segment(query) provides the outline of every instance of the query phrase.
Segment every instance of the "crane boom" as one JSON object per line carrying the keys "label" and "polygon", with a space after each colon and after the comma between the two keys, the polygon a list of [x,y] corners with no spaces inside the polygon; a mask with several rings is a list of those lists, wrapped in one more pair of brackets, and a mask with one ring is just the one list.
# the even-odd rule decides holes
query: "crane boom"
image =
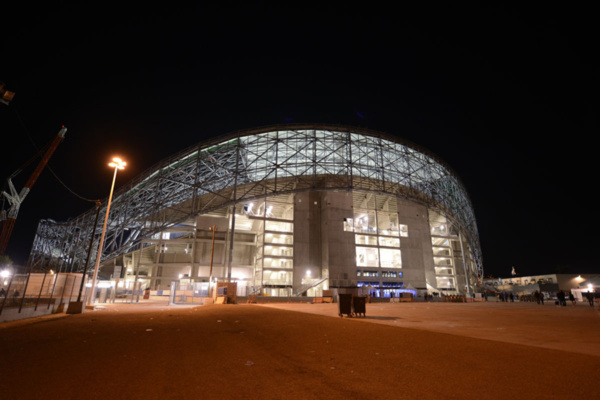
{"label": "crane boom", "polygon": [[4,210],[0,216],[0,224],[1,228],[0,239],[0,255],[4,255],[11,235],[14,227],[19,210],[22,203],[30,191],[32,187],[47,164],[50,158],[60,143],[64,138],[67,128],[63,126],[51,143],[34,171],[19,194],[17,192],[10,178],[8,178],[8,185],[11,193],[2,192],[2,194],[8,201],[10,207],[7,214]]}

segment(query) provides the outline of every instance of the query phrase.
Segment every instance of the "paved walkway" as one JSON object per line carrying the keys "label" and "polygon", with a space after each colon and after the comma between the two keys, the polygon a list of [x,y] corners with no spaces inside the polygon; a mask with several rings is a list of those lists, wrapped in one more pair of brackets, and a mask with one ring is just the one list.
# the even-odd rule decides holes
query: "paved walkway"
{"label": "paved walkway", "polygon": [[[541,305],[527,302],[507,303],[498,302],[478,303],[445,303],[437,302],[427,303],[418,302],[414,303],[377,303],[367,304],[366,318],[350,318],[354,320],[387,325],[398,327],[431,331],[495,341],[547,348],[591,355],[600,356],[600,307],[591,307],[586,303],[561,307],[549,304]],[[317,314],[338,318],[338,304],[308,304],[278,303],[263,306],[293,311]]]}
{"label": "paved walkway", "polygon": [[600,398],[598,375],[600,371],[599,316],[597,310],[588,306],[562,307],[522,303],[506,304],[403,303],[399,304],[367,304],[366,318],[339,318],[337,304],[304,304],[169,306],[163,303],[145,302],[139,305],[114,304],[76,315],[58,315],[0,324],[0,392],[3,398],[24,399],[229,399],[415,399],[555,399]]}

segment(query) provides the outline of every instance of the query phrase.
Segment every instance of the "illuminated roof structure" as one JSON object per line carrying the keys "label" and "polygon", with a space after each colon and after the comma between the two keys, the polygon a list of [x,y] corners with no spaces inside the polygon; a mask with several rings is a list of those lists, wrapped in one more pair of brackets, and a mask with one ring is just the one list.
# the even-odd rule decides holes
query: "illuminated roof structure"
{"label": "illuminated roof structure", "polygon": [[[482,259],[474,211],[465,188],[453,170],[432,153],[414,144],[389,135],[361,128],[313,124],[275,126],[243,131],[200,143],[164,160],[117,190],[113,197],[102,259],[102,267],[123,266],[122,278],[126,279],[128,267],[147,280],[147,287],[154,289],[172,278],[182,275],[196,281],[206,281],[206,243],[209,225],[217,221],[220,244],[216,275],[228,279],[235,278],[250,288],[247,293],[272,289],[275,295],[306,293],[305,288],[324,290],[368,286],[381,289],[381,296],[407,286],[430,291],[445,290],[449,293],[472,293],[483,275]],[[93,209],[66,222],[41,220],[28,263],[35,268],[50,263],[57,270],[80,273],[84,270],[90,238],[96,241],[90,256],[92,266],[96,256],[100,227],[92,233],[97,211]],[[267,239],[274,231],[288,236],[289,248],[282,248],[285,237]],[[319,208],[319,214],[305,207],[308,201]],[[135,261],[136,252],[142,254],[136,267]],[[311,238],[303,238],[303,232],[310,232]],[[312,236],[321,238],[318,244]],[[145,272],[140,274],[140,262]]]}

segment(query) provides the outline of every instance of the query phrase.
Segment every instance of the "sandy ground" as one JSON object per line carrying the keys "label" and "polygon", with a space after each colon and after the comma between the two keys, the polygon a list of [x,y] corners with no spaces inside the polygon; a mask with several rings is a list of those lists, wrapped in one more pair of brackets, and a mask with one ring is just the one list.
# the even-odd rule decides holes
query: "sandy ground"
{"label": "sandy ground", "polygon": [[116,304],[78,315],[58,315],[0,324],[0,397],[10,399],[376,399],[382,398],[463,399],[553,399],[600,398],[600,316],[598,310],[587,306],[556,307],[552,305],[489,303],[458,304],[434,303],[368,304],[366,318],[339,318],[337,304],[217,305],[193,307],[147,303],[138,305]]}

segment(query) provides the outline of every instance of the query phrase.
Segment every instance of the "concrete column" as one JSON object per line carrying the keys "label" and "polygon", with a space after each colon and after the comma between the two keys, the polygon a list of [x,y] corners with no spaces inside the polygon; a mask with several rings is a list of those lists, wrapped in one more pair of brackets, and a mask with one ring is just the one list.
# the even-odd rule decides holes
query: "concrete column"
{"label": "concrete column", "polygon": [[330,288],[342,286],[356,286],[357,279],[356,274],[356,268],[355,245],[354,233],[350,231],[344,231],[344,219],[354,218],[352,191],[340,191],[338,192],[324,192],[322,207],[322,222],[323,248],[322,252],[323,256],[323,270],[327,272],[329,276]]}
{"label": "concrete column", "polygon": [[408,225],[408,237],[400,237],[403,278],[406,287],[409,282],[417,289],[426,289],[426,282],[430,282],[434,287],[436,283],[430,228],[428,218],[428,212],[426,206],[401,199],[397,199],[399,224]]}

